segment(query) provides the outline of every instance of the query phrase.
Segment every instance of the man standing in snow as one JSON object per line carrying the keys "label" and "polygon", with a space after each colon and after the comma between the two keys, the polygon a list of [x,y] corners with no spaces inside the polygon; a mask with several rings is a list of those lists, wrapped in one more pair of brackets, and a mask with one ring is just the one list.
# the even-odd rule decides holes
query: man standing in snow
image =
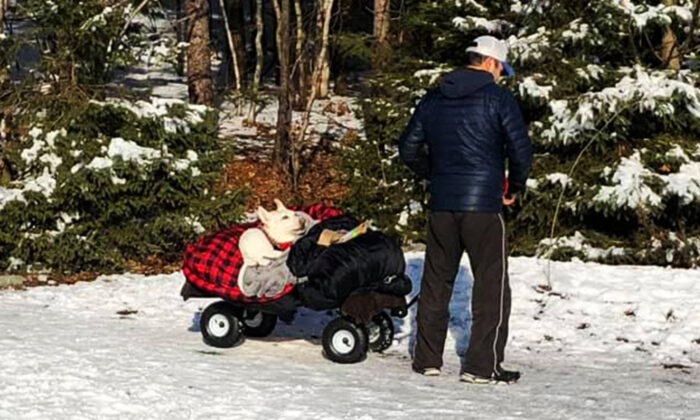
{"label": "man standing in snow", "polygon": [[[461,380],[470,383],[516,382],[520,376],[520,372],[504,370],[501,366],[507,338],[511,299],[507,268],[506,230],[501,207],[513,205],[517,193],[523,192],[532,162],[532,148],[518,104],[509,92],[497,85],[502,73],[512,77],[513,71],[506,62],[508,48],[506,43],[491,36],[481,36],[467,50],[468,67],[448,74],[438,89],[428,92],[419,104],[399,142],[400,156],[410,169],[430,182],[431,200],[427,231],[427,250],[417,316],[418,332],[413,364],[414,371],[427,375],[438,375],[442,366],[442,359],[449,318],[448,306],[461,257],[465,250],[469,256],[474,278],[472,297],[473,321],[468,351],[463,360]],[[503,191],[506,158],[508,162],[508,191]]]}

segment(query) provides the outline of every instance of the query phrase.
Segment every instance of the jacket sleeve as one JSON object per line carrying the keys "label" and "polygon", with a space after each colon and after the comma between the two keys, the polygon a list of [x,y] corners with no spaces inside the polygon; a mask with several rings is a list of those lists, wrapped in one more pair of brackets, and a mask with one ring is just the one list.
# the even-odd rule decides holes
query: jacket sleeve
{"label": "jacket sleeve", "polygon": [[407,126],[399,140],[399,154],[404,163],[415,173],[423,179],[428,179],[430,175],[430,162],[429,157],[426,151],[426,142],[423,119],[425,111],[425,97],[416,108]]}
{"label": "jacket sleeve", "polygon": [[533,157],[533,150],[526,126],[524,122],[520,108],[515,99],[510,92],[504,92],[499,109],[500,119],[505,135],[505,143],[506,155],[508,159],[508,192],[510,195],[521,192],[525,190],[526,182],[531,170]]}

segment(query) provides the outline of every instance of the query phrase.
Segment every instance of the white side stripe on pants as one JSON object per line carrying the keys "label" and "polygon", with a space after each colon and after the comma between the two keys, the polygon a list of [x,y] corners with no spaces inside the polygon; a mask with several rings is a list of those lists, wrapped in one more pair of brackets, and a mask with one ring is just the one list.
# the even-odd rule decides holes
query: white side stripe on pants
{"label": "white side stripe on pants", "polygon": [[505,242],[506,230],[504,221],[500,213],[498,215],[502,230],[502,268],[501,291],[500,299],[499,320],[496,330],[493,346],[493,354],[494,358],[493,373],[498,374],[497,342],[499,337],[499,331],[502,325],[504,308],[504,295],[506,272],[506,251]]}

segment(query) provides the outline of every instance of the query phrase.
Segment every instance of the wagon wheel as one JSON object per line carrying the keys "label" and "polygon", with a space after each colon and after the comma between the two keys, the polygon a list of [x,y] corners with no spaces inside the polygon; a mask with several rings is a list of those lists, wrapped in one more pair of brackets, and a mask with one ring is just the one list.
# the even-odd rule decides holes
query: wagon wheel
{"label": "wagon wheel", "polygon": [[394,327],[392,318],[385,312],[384,311],[374,316],[371,321],[367,326],[369,346],[369,349],[374,352],[382,352],[390,347],[393,341],[394,333]]}
{"label": "wagon wheel", "polygon": [[332,361],[338,363],[355,363],[365,359],[368,348],[368,343],[366,331],[361,327],[354,323],[344,318],[336,318],[327,325],[323,332],[322,342],[325,354]]}
{"label": "wagon wheel", "polygon": [[211,346],[221,348],[228,348],[232,347],[238,343],[242,337],[241,330],[240,321],[232,307],[225,302],[221,301],[210,305],[203,311],[200,321],[200,326],[204,342]]}

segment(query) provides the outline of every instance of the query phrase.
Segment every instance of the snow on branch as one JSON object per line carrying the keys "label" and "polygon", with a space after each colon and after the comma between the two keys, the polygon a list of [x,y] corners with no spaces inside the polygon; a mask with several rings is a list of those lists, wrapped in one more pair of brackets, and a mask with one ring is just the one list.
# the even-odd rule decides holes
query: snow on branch
{"label": "snow on branch", "polygon": [[553,89],[555,85],[538,85],[533,76],[528,76],[521,81],[519,85],[519,92],[522,97],[529,97],[537,100],[541,99],[548,100]]}
{"label": "snow on branch", "polygon": [[613,209],[622,209],[624,208],[635,209],[642,205],[650,207],[658,207],[662,201],[662,197],[653,191],[648,184],[649,179],[659,177],[646,168],[645,168],[641,160],[641,155],[639,150],[635,150],[632,156],[623,158],[612,176],[613,186],[601,186],[599,191],[593,199],[594,203],[601,203],[612,206]]}
{"label": "snow on branch", "polygon": [[466,17],[455,17],[452,22],[460,30],[466,32],[477,29],[481,29],[489,33],[501,33],[514,28],[514,25],[507,21],[500,19],[489,20],[481,17],[468,16]]}
{"label": "snow on branch", "polygon": [[[560,140],[565,144],[576,140],[583,132],[595,129],[597,121],[603,113],[614,114],[626,106],[631,106],[639,112],[651,112],[659,118],[669,118],[675,116],[677,110],[673,103],[684,104],[687,111],[693,118],[700,118],[700,89],[695,87],[691,74],[686,71],[681,72],[681,77],[687,78],[688,82],[678,79],[672,79],[670,73],[661,71],[648,71],[637,65],[614,86],[581,95],[580,99],[575,104],[565,100],[557,100],[550,103],[552,114],[549,118],[551,126],[542,132],[543,140],[548,141]],[[572,105],[578,108],[574,111],[571,109]]]}
{"label": "snow on branch", "polygon": [[672,17],[674,16],[685,23],[692,22],[692,11],[690,7],[680,6],[679,5],[667,6],[662,3],[657,5],[636,4],[630,0],[612,0],[612,4],[630,16],[637,28],[642,29],[647,26],[651,21],[666,26],[670,25],[673,21]]}
{"label": "snow on branch", "polygon": [[518,63],[522,64],[531,60],[537,60],[541,58],[551,46],[550,39],[551,32],[544,27],[539,27],[535,33],[525,36],[518,36],[512,35],[506,40],[509,46],[511,61],[514,63]]}

